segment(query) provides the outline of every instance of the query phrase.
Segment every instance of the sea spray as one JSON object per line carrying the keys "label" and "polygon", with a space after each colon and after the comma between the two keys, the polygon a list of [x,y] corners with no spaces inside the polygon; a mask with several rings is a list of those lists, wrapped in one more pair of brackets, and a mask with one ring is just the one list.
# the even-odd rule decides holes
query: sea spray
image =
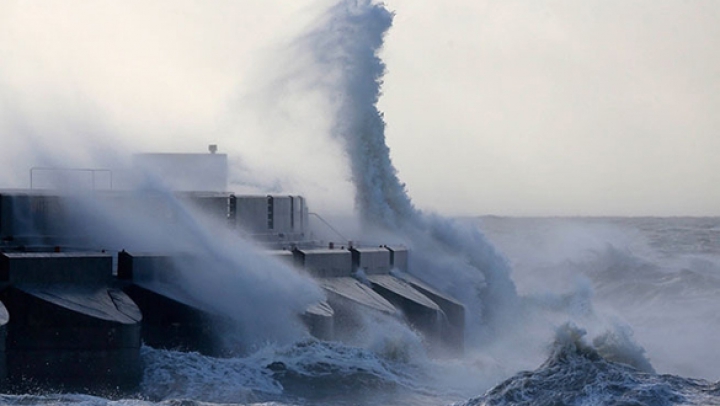
{"label": "sea spray", "polygon": [[114,251],[120,250],[165,253],[174,258],[172,269],[165,270],[169,276],[164,289],[173,289],[191,297],[204,308],[235,321],[240,327],[235,342],[242,343],[245,349],[251,350],[269,342],[288,343],[306,338],[308,333],[297,317],[311,305],[324,299],[324,293],[310,277],[267,255],[251,242],[247,241],[220,221],[213,221],[160,184],[155,182],[152,191],[146,187],[143,191],[130,192],[122,197],[92,193],[66,198],[70,209],[71,230],[81,230],[94,247]]}
{"label": "sea spray", "polygon": [[382,47],[384,36],[392,24],[393,14],[381,4],[373,4],[367,0],[340,2],[329,10],[322,25],[308,36],[307,40],[321,71],[333,81],[331,88],[335,106],[332,134],[341,140],[350,159],[351,175],[355,190],[356,207],[364,220],[393,229],[414,218],[415,210],[391,162],[389,149],[385,142],[385,123],[377,105],[381,92],[382,78],[385,72],[385,65],[377,54]]}
{"label": "sea spray", "polygon": [[[438,215],[425,213],[415,208],[390,159],[390,151],[385,142],[385,123],[383,115],[377,108],[385,67],[379,56],[385,34],[392,24],[393,14],[382,5],[366,1],[341,2],[330,9],[323,24],[305,39],[315,59],[313,69],[331,91],[330,98],[334,103],[332,133],[345,149],[355,190],[355,205],[367,234],[399,239],[411,248],[410,272],[461,301],[466,307],[466,340],[473,352],[472,359],[484,359],[504,365],[491,375],[502,376],[510,368],[516,368],[534,361],[542,352],[539,346],[551,338],[552,326],[570,320],[597,325],[594,329],[598,346],[612,359],[635,363],[650,371],[653,367],[642,356],[642,347],[634,343],[628,327],[621,322],[609,323],[592,306],[592,288],[586,280],[578,282],[573,291],[538,301],[536,297],[520,297],[510,276],[510,266],[506,258],[498,253],[477,227]],[[475,365],[458,366],[467,373],[476,369]],[[467,381],[468,387],[485,385]]]}
{"label": "sea spray", "polygon": [[353,1],[342,1],[329,9],[322,24],[304,39],[314,58],[314,70],[331,90],[330,96],[334,103],[332,133],[342,144],[349,159],[355,194],[356,208],[369,233],[381,231],[399,238],[412,249],[411,272],[463,301],[468,308],[467,316],[474,319],[469,325],[472,330],[482,324],[484,329],[512,316],[508,313],[515,305],[517,298],[507,262],[493,248],[476,228],[463,228],[451,220],[437,215],[427,215],[415,208],[391,161],[389,149],[385,141],[385,120],[377,105],[380,96],[385,65],[378,55],[382,47],[385,34],[392,24],[393,14],[384,5],[365,0]]}

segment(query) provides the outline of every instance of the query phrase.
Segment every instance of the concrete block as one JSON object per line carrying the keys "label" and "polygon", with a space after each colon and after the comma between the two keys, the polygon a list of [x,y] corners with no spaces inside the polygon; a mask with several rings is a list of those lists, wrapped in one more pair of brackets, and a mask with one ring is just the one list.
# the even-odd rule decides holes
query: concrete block
{"label": "concrete block", "polygon": [[10,282],[11,284],[26,283],[46,284],[69,283],[77,285],[92,284],[105,284],[110,282],[112,278],[112,255],[101,253],[77,253],[0,253],[0,281]]}
{"label": "concrete block", "polygon": [[334,277],[332,278],[323,278],[319,280],[319,284],[327,291],[332,294],[329,298],[332,307],[337,310],[336,306],[333,302],[340,298],[350,302],[354,305],[358,305],[390,315],[396,315],[400,313],[391,303],[375,292],[368,286],[351,277]]}
{"label": "concrete block", "polygon": [[292,221],[294,221],[293,204],[293,198],[290,196],[273,196],[273,219],[272,223],[273,225],[272,232],[285,235],[293,233]]}
{"label": "concrete block", "polygon": [[120,291],[103,287],[92,289],[79,290],[71,286],[30,286],[22,288],[12,287],[2,293],[2,300],[6,305],[11,318],[8,324],[7,351],[49,349],[106,350],[114,348],[140,348],[140,323],[142,319],[140,311],[126,295]]}
{"label": "concrete block", "polygon": [[351,248],[350,250],[352,254],[354,270],[363,272],[367,275],[382,274],[388,274],[391,269],[391,253],[388,249],[382,248]]}
{"label": "concrete block", "polygon": [[249,234],[263,234],[268,232],[268,196],[236,196],[236,227]]}
{"label": "concrete block", "polygon": [[372,286],[373,290],[401,310],[405,318],[409,324],[421,332],[427,337],[429,342],[439,341],[442,334],[444,315],[439,305],[425,295],[414,288],[408,283],[391,275],[368,275],[367,278]]}
{"label": "concrete block", "polygon": [[0,193],[0,239],[7,240],[15,240],[37,236],[59,235],[63,233],[68,233],[68,215],[63,198],[58,195],[52,195],[45,192],[26,190],[22,191],[6,190]]}
{"label": "concrete block", "polygon": [[403,272],[408,272],[408,251],[407,247],[401,246],[384,246],[390,252],[391,264],[391,268],[399,270]]}
{"label": "concrete block", "polygon": [[461,353],[464,348],[465,320],[465,306],[450,296],[435,289],[421,280],[409,274],[404,273],[400,275],[404,281],[439,305],[446,317],[447,325],[442,338],[445,344],[451,352]]}
{"label": "concrete block", "polygon": [[179,255],[175,255],[163,253],[131,253],[123,250],[118,255],[118,278],[122,280],[131,280],[136,283],[163,283],[172,284],[176,282],[179,277],[179,270],[177,267],[177,261],[182,260]]}
{"label": "concrete block", "polygon": [[312,275],[316,277],[348,277],[352,275],[353,270],[352,259],[352,255],[350,251],[342,249],[300,249],[295,251],[296,258],[298,266],[305,269]]}
{"label": "concrete block", "polygon": [[125,288],[125,292],[136,302],[143,314],[142,329],[142,339],[144,343],[153,347],[187,351],[196,351],[209,355],[220,355],[222,351],[218,335],[214,328],[215,319],[213,315],[199,308],[172,297],[165,292],[161,293],[136,285],[130,285]]}
{"label": "concrete block", "polygon": [[309,332],[315,337],[322,340],[334,340],[334,317],[335,313],[332,307],[327,302],[323,301],[310,306],[306,310],[300,317],[308,328]]}

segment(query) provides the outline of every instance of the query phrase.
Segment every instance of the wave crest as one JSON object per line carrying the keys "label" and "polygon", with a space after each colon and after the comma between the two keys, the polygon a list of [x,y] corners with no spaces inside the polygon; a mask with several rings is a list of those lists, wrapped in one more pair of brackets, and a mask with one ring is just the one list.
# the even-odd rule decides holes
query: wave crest
{"label": "wave crest", "polygon": [[507,405],[559,405],[636,404],[669,405],[674,404],[720,404],[716,396],[717,385],[705,381],[688,379],[670,375],[660,375],[639,368],[652,368],[643,355],[642,348],[632,342],[627,331],[620,330],[599,336],[590,343],[585,339],[586,331],[572,324],[568,323],[558,328],[549,358],[537,370],[521,372],[498,385],[482,396],[471,399],[455,406]]}

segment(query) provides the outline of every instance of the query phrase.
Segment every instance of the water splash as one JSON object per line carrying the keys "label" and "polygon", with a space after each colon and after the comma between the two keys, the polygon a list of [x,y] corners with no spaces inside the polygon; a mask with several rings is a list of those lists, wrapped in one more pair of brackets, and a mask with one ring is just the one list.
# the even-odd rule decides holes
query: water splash
{"label": "water splash", "polygon": [[[521,372],[500,384],[483,395],[458,404],[465,406],[496,405],[545,405],[648,404],[659,405],[682,404],[719,404],[712,392],[717,386],[705,381],[682,378],[670,375],[657,375],[650,371],[643,370],[645,363],[631,365],[610,360],[615,355],[584,340],[585,331],[571,324],[565,324],[556,330],[556,337],[549,358],[537,370]],[[642,355],[635,346],[626,347],[622,345],[614,350],[620,350],[625,355],[635,351],[634,361],[642,361]]]}
{"label": "water splash", "polygon": [[348,157],[355,194],[356,209],[369,232],[380,232],[398,237],[413,250],[412,273],[461,300],[469,308],[467,313],[476,318],[470,327],[502,319],[517,300],[514,284],[509,277],[509,266],[476,228],[464,228],[453,221],[438,215],[428,215],[415,208],[392,163],[385,137],[385,123],[383,114],[377,107],[386,68],[379,55],[385,35],[391,26],[394,15],[384,4],[363,0],[349,0],[340,2],[329,9],[318,29],[311,32],[304,40],[314,59],[314,70],[319,77],[315,82],[325,83],[334,103],[332,135],[342,143]]}
{"label": "water splash", "polygon": [[383,4],[374,4],[367,0],[354,1],[342,1],[330,9],[325,16],[326,21],[319,29],[310,33],[306,40],[321,71],[330,78],[335,106],[332,134],[342,142],[350,159],[352,181],[356,190],[355,197],[357,208],[362,218],[375,224],[383,224],[389,227],[397,227],[413,218],[415,210],[399,178],[390,158],[390,151],[385,142],[385,124],[382,113],[376,108],[381,92],[382,79],[387,67],[377,54],[382,46],[385,34],[392,24],[394,14],[386,9]]}

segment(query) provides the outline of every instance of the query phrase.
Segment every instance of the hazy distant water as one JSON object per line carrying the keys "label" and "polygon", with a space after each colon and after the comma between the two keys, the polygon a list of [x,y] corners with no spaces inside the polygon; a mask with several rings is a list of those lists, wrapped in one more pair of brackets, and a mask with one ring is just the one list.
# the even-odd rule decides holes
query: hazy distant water
{"label": "hazy distant water", "polygon": [[636,340],[645,348],[652,363],[659,372],[716,380],[720,379],[720,352],[714,348],[714,338],[720,331],[720,279],[720,218],[668,218],[646,217],[624,218],[501,218],[485,217],[480,220],[483,229],[492,241],[512,262],[513,278],[521,293],[559,292],[583,285],[589,288],[593,305],[598,311],[627,323],[632,329]]}
{"label": "hazy distant water", "polygon": [[[511,265],[512,278],[522,299],[522,308],[507,325],[479,341],[468,336],[469,347],[462,359],[433,359],[424,352],[417,337],[390,324],[373,326],[386,332],[363,347],[309,341],[287,346],[267,346],[245,358],[219,359],[147,348],[143,350],[147,373],[140,392],[125,399],[113,400],[79,394],[0,396],[0,404],[89,405],[202,405],[266,403],[288,405],[442,405],[454,402],[467,405],[524,404],[720,404],[720,352],[717,348],[720,320],[720,218],[512,218],[484,217],[462,220],[478,225]],[[285,368],[281,370],[268,368],[279,361]]]}

